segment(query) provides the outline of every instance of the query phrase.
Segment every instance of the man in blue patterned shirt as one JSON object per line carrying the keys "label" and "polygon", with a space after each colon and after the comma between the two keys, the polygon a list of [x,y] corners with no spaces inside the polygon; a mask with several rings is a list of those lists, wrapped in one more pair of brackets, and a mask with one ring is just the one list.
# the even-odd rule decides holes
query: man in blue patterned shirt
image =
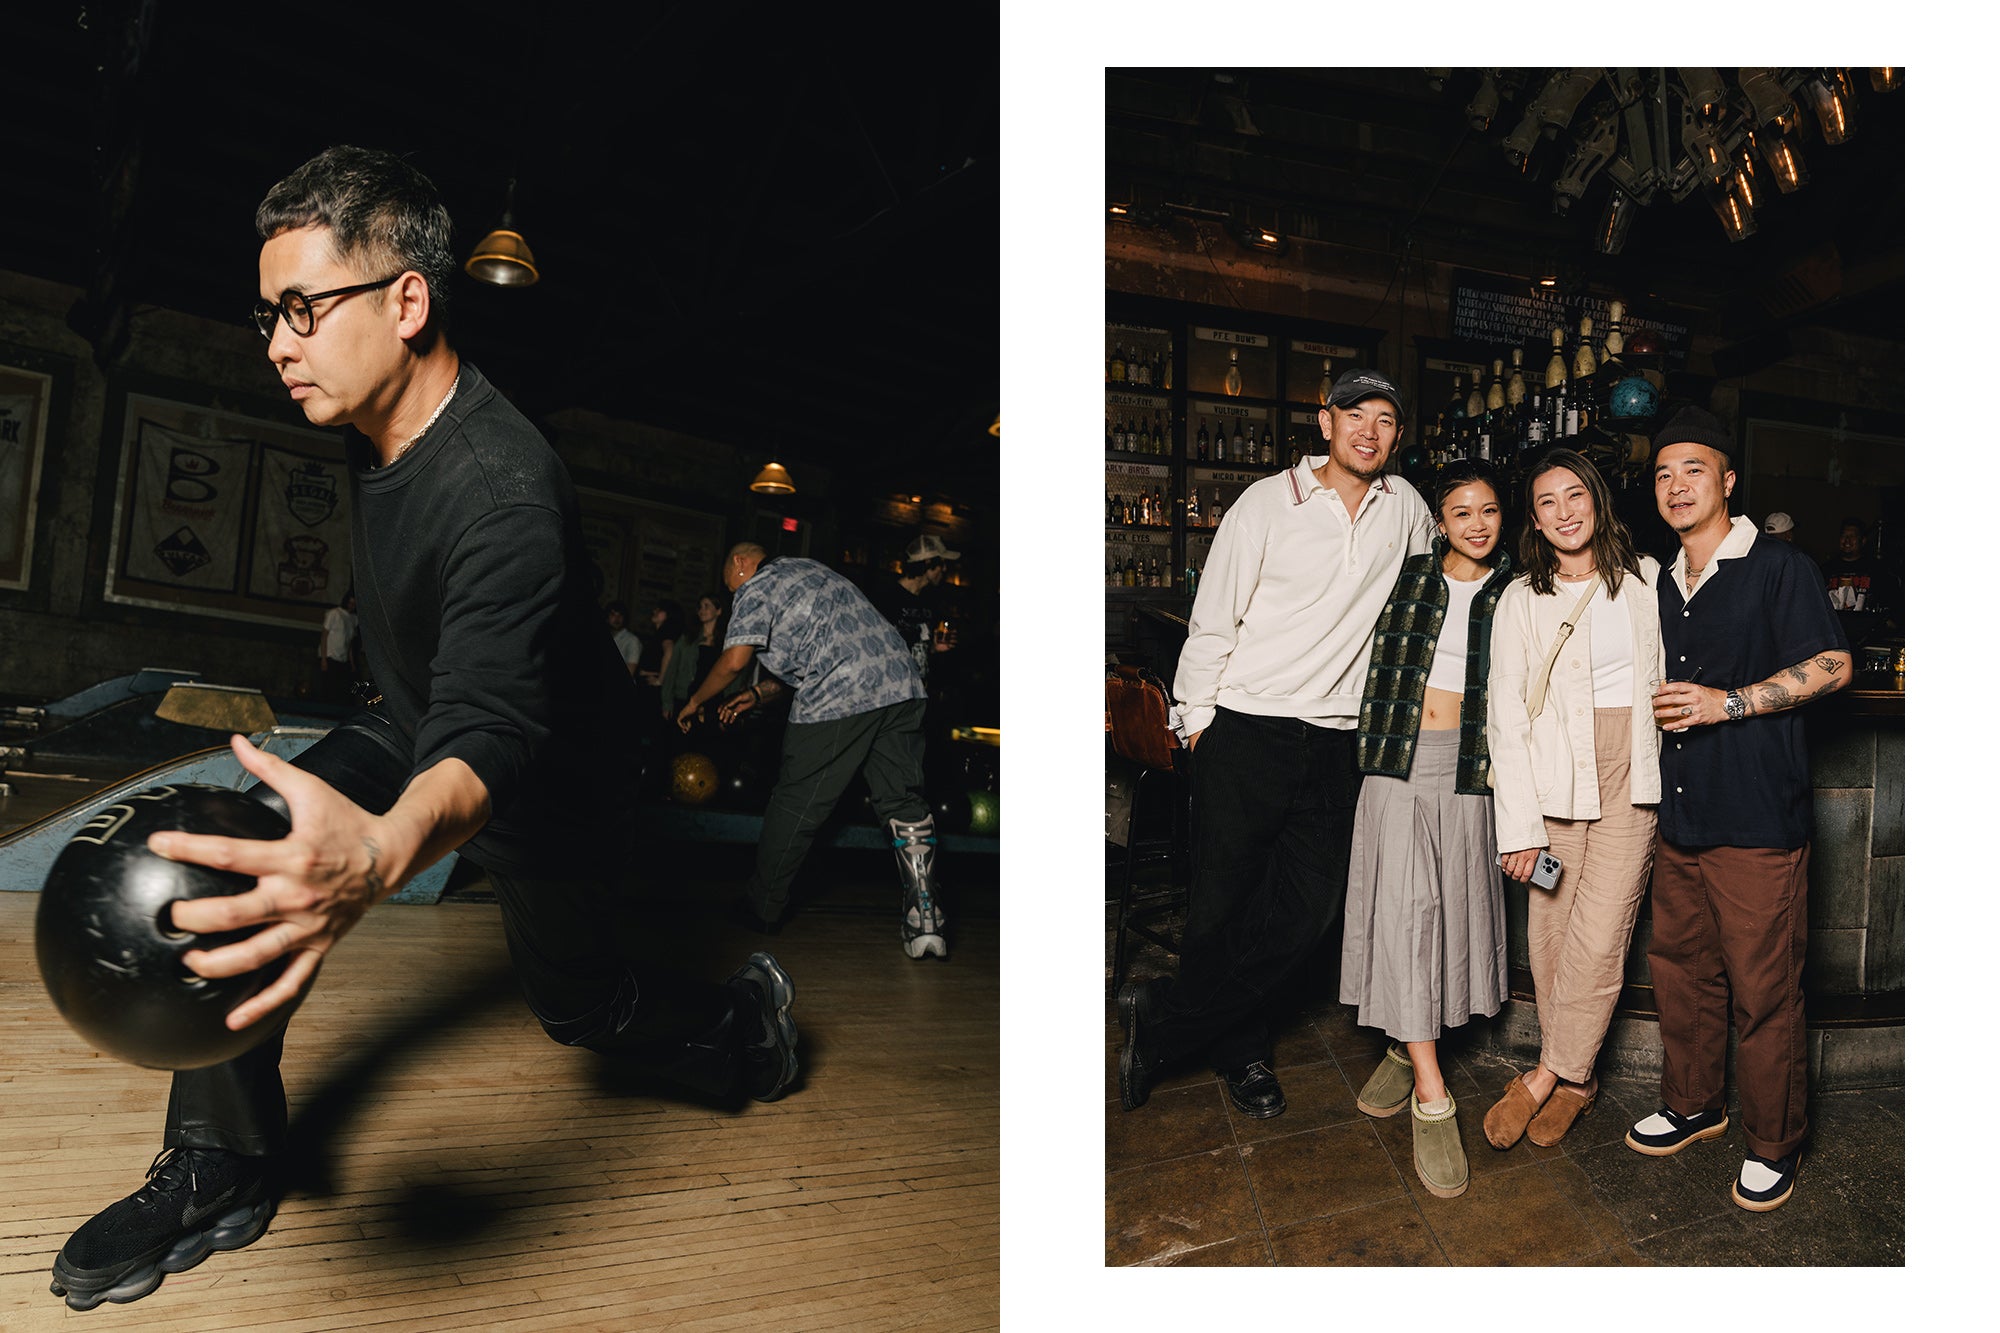
{"label": "man in blue patterned shirt", "polygon": [[776,934],[795,878],[812,841],[858,769],[866,781],[877,816],[886,819],[903,886],[903,946],[909,957],[945,956],[944,917],[933,886],[934,823],[922,790],[925,693],[915,662],[900,634],[853,583],[819,562],[802,558],[770,558],[764,548],[748,542],[733,546],[725,559],[724,583],[734,597],[723,652],[676,719],[682,729],[756,657],[771,677],[725,701],[719,712],[724,724],[774,694],[779,681],[795,690],[774,787],[763,820],[749,900],[752,925]]}

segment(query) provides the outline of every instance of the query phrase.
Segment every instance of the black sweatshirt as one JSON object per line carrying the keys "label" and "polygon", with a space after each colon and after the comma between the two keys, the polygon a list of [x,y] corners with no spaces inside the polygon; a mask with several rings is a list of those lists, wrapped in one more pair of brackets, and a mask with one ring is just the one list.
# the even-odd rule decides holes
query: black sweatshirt
{"label": "black sweatshirt", "polygon": [[493,818],[461,851],[473,864],[523,875],[575,874],[627,852],[632,822],[629,804],[639,754],[629,719],[632,684],[602,622],[569,474],[540,433],[471,364],[462,362],[457,391],[441,416],[403,458],[377,469],[369,443],[350,431],[355,583],[369,662],[385,711],[412,747],[412,778],[448,757],[462,760],[481,779],[491,798]]}

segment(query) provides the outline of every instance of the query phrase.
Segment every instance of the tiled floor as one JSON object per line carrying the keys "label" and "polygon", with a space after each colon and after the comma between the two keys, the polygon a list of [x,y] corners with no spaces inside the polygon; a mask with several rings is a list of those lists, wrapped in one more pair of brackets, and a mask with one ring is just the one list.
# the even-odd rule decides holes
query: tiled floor
{"label": "tiled floor", "polygon": [[[1218,1077],[1201,1067],[1169,1072],[1141,1110],[1123,1112],[1117,1092],[1118,1025],[1114,1006],[1106,1005],[1106,1265],[1901,1265],[1904,1261],[1903,1095],[1900,1088],[1819,1095],[1808,1106],[1814,1129],[1793,1199],[1772,1214],[1752,1214],[1734,1205],[1728,1191],[1745,1151],[1733,1104],[1730,1133],[1667,1158],[1642,1157],[1622,1144],[1626,1128],[1658,1105],[1654,1080],[1605,1080],[1598,1102],[1561,1145],[1547,1150],[1524,1141],[1506,1153],[1491,1149],[1479,1126],[1517,1067],[1482,1051],[1444,1049],[1448,1085],[1460,1104],[1461,1135],[1471,1167],[1470,1188],[1458,1199],[1436,1199],[1414,1178],[1408,1115],[1379,1121],[1358,1112],[1354,1098],[1385,1049],[1381,1033],[1357,1027],[1354,1008],[1322,1002],[1298,1015],[1277,1042],[1275,1063],[1289,1102],[1284,1115],[1257,1122],[1235,1112]],[[1149,947],[1134,970],[1143,977],[1172,962]]]}

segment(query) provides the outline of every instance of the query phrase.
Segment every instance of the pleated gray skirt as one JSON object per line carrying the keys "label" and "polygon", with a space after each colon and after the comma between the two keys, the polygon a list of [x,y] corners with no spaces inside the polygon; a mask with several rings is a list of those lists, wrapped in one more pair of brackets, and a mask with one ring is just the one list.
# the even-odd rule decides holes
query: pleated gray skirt
{"label": "pleated gray skirt", "polygon": [[1366,775],[1359,792],[1345,909],[1339,1000],[1359,1007],[1359,1022],[1403,1041],[1434,1041],[1443,1029],[1497,1013],[1506,996],[1505,903],[1496,852],[1491,796],[1455,792],[1458,731],[1420,731],[1409,779]]}

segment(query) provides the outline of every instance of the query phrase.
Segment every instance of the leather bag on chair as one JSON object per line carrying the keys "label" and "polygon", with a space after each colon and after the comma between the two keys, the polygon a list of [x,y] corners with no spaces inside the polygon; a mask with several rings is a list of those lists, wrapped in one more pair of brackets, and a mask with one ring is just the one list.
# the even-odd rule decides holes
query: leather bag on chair
{"label": "leather bag on chair", "polygon": [[1106,728],[1114,752],[1148,768],[1175,772],[1179,741],[1169,726],[1169,695],[1160,677],[1143,667],[1121,664],[1108,667],[1106,679]]}

